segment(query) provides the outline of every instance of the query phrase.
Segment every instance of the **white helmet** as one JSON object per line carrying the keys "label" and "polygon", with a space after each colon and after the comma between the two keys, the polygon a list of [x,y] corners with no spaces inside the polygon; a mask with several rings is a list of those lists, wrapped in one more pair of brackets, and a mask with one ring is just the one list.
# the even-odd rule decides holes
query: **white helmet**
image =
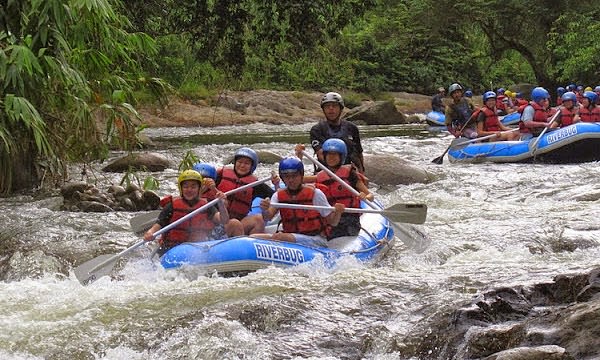
{"label": "white helmet", "polygon": [[324,105],[328,103],[336,103],[340,105],[340,109],[344,109],[344,102],[342,97],[339,93],[333,92],[329,92],[324,95],[323,96],[321,100],[321,107],[322,109]]}

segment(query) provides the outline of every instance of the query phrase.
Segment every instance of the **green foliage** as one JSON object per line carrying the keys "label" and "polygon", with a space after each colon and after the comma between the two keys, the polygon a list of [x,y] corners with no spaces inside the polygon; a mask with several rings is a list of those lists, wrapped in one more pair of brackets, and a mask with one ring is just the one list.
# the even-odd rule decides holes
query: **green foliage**
{"label": "green foliage", "polygon": [[[113,6],[115,0],[48,0],[44,1],[10,1],[0,8],[0,17],[4,26],[0,30],[0,140],[0,179],[0,192],[5,193],[30,184],[37,185],[37,167],[44,166],[48,171],[64,170],[63,161],[87,161],[104,157],[109,147],[116,145],[126,148],[136,147],[134,121],[138,116],[132,105],[135,101],[133,91],[145,86],[151,87],[151,93],[161,94],[164,88],[158,79],[146,80],[141,71],[140,63],[147,62],[156,55],[153,39],[142,33],[130,33],[125,30],[130,24],[126,18],[116,12]],[[16,175],[20,181],[12,181]]]}
{"label": "green foliage", "polygon": [[181,172],[193,168],[194,164],[195,164],[202,161],[201,160],[192,150],[188,150],[184,156],[178,167],[180,173]]}
{"label": "green foliage", "polygon": [[152,176],[148,176],[144,179],[143,184],[138,173],[130,167],[124,174],[119,184],[126,188],[132,185],[136,185],[144,190],[156,190],[160,188],[160,184],[159,180]]}

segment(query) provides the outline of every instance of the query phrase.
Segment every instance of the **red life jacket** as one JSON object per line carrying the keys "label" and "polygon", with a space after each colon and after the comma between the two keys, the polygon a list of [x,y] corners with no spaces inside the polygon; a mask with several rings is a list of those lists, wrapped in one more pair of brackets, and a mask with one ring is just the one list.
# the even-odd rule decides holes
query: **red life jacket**
{"label": "red life jacket", "polygon": [[[240,192],[238,192],[227,197],[228,203],[227,209],[229,213],[230,218],[234,218],[240,220],[246,217],[251,208],[253,197],[253,189],[249,188]],[[238,177],[232,167],[225,167],[221,169],[221,179],[217,185],[217,189],[225,193],[226,192],[247,184],[257,181],[255,176],[250,174],[243,177]]]}
{"label": "red life jacket", "polygon": [[520,107],[528,104],[528,102],[524,99],[516,99],[516,103],[517,107]]}
{"label": "red life jacket", "polygon": [[577,113],[577,109],[574,107],[570,109],[565,108],[567,107],[561,106],[559,110],[560,112],[561,127],[565,127],[570,125],[574,123],[574,118]]}
{"label": "red life jacket", "polygon": [[[170,248],[180,243],[206,240],[210,232],[215,226],[214,222],[208,218],[207,212],[201,212],[172,229],[167,232],[166,236],[159,240],[160,245],[167,248]],[[172,202],[173,212],[169,222],[172,223],[204,205],[208,202],[205,198],[200,198],[197,203],[191,206],[180,197],[175,197]]]}
{"label": "red life jacket", "polygon": [[562,97],[560,96],[558,96],[556,100],[556,105],[558,106],[562,105],[563,101],[562,102]]}
{"label": "red life jacket", "polygon": [[491,109],[490,109],[486,106],[485,106],[480,110],[485,114],[484,129],[486,131],[500,131],[500,123],[497,115],[495,111]]}
{"label": "red life jacket", "polygon": [[[321,171],[317,174],[316,183],[323,184],[327,187],[327,191],[323,192],[327,195],[328,202],[332,205],[336,203],[341,203],[348,207],[360,207],[360,198],[351,192],[336,180],[332,178],[324,171]],[[356,183],[352,184],[350,181],[350,177],[352,166],[350,165],[343,165],[334,173],[353,188],[356,188]]]}
{"label": "red life jacket", "polygon": [[522,119],[522,115],[525,108],[530,105],[534,108],[534,114],[533,121],[540,122],[547,122],[549,114],[549,110],[545,110],[537,103],[532,100],[529,104],[519,107],[518,111],[521,115],[521,118],[519,122],[519,128],[521,133],[532,133],[531,128],[526,127]]}
{"label": "red life jacket", "polygon": [[585,108],[581,107],[579,110],[579,115],[582,122],[600,122],[600,107],[596,106],[593,106],[591,110],[589,108]]}
{"label": "red life jacket", "polygon": [[501,110],[506,110],[506,105],[503,101],[503,99],[507,96],[503,95],[498,95],[496,99],[496,109]]}
{"label": "red life jacket", "polygon": [[[289,233],[299,233],[307,235],[320,235],[325,229],[325,221],[318,211],[314,210],[294,209],[290,209],[280,208],[281,221],[283,225],[283,231]],[[315,192],[315,188],[311,186],[302,185],[302,189],[295,195],[291,195],[286,188],[277,190],[278,199],[280,203],[286,203],[306,205],[312,205]]]}

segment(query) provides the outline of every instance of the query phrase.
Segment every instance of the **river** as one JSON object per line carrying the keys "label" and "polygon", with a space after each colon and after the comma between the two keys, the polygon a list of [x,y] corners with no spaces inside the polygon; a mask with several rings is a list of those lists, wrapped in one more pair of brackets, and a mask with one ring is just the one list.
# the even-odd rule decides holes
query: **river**
{"label": "river", "polygon": [[[415,343],[414,333],[427,327],[432,316],[464,303],[480,292],[503,285],[526,284],[551,280],[556,274],[586,271],[600,265],[600,196],[598,163],[571,165],[496,164],[451,164],[446,158],[442,166],[431,163],[451,142],[450,135],[414,126],[361,127],[366,154],[391,154],[412,161],[435,176],[432,182],[376,190],[377,198],[389,205],[399,202],[427,203],[429,209],[427,222],[418,228],[428,235],[431,245],[421,252],[405,248],[399,241],[379,264],[365,265],[347,260],[331,271],[317,264],[287,269],[270,268],[241,277],[196,276],[157,268],[148,259],[149,249],[136,250],[113,275],[82,287],[70,270],[68,277],[59,272],[67,264],[78,264],[104,253],[116,253],[141,240],[129,228],[130,213],[72,213],[54,210],[61,199],[18,196],[0,199],[0,260],[12,264],[0,283],[0,359],[408,359],[405,349]],[[281,155],[293,155],[293,144],[307,141],[308,124],[292,126],[254,125],[244,127],[148,129],[144,132],[158,143],[159,151],[178,164],[184,154],[191,150],[206,161],[220,164],[242,145],[250,145],[257,150],[270,150]],[[160,196],[175,191],[176,169],[154,174],[161,182]],[[99,164],[92,175],[102,184],[119,181],[122,175],[101,174]],[[276,165],[260,165],[257,170],[259,178],[266,176]],[[81,180],[80,169],[74,167],[72,178]]]}

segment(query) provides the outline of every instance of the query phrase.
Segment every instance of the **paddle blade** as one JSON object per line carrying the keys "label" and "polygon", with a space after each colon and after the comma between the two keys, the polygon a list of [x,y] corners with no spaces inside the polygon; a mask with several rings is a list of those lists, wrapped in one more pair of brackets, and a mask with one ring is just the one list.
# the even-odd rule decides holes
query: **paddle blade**
{"label": "paddle blade", "polygon": [[[110,274],[119,258],[115,258],[115,256],[110,254],[104,254],[106,255],[101,255],[82,264],[73,270],[76,277],[82,285],[86,285],[93,282],[102,277]],[[94,269],[99,265],[104,262],[107,262],[99,268]],[[113,257],[114,259],[113,261],[106,261]]]}
{"label": "paddle blade", "polygon": [[443,164],[443,158],[445,154],[445,152],[442,156],[436,157],[436,158],[432,160],[432,164],[433,163],[440,165]]}
{"label": "paddle blade", "polygon": [[386,216],[390,221],[402,223],[421,224],[425,222],[427,214],[427,206],[424,204],[395,204],[382,211],[382,215]]}
{"label": "paddle blade", "polygon": [[130,220],[130,224],[132,231],[137,234],[142,233],[149,229],[153,225],[157,222],[159,213],[160,215],[160,210],[156,210],[134,216]]}

